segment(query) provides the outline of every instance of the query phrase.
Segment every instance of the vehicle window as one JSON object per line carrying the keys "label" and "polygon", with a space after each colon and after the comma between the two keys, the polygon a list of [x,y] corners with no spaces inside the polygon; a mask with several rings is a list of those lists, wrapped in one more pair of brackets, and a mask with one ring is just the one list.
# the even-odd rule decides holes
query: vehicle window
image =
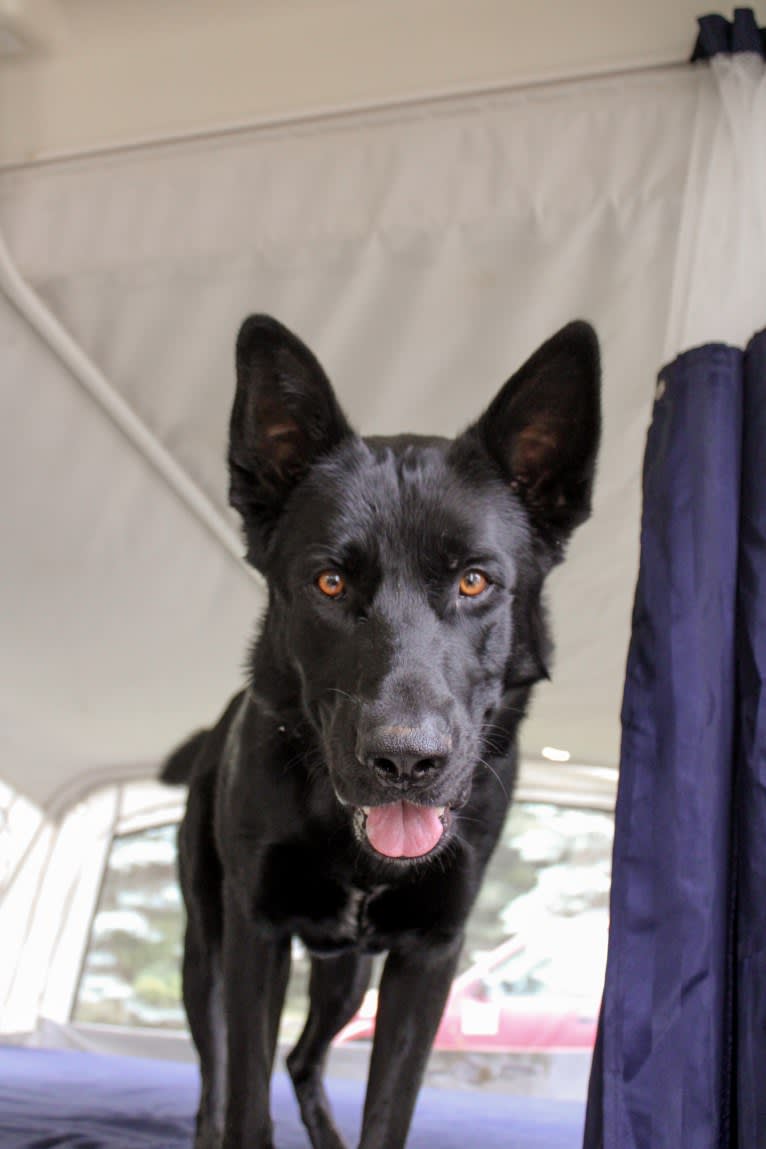
{"label": "vehicle window", "polygon": [[78,1021],[154,1027],[180,1027],[186,1025],[181,1002],[181,963],[183,928],[183,913],[176,873],[176,825],[164,825],[114,837],[90,937],[73,1017]]}
{"label": "vehicle window", "polygon": [[3,893],[16,866],[32,841],[43,820],[40,811],[11,787],[0,780],[0,894]]}
{"label": "vehicle window", "polygon": [[[466,1057],[472,1068],[468,1079],[495,1081],[494,1072],[474,1072],[476,1061],[498,1055],[507,1069],[508,1054],[589,1051],[594,1038],[605,965],[613,818],[604,811],[562,806],[555,803],[520,801],[513,808],[469,923],[461,964],[435,1045],[436,1084],[446,1062]],[[73,1015],[74,1020],[136,1026],[185,1028],[180,992],[183,910],[176,878],[176,824],[143,828],[115,837],[91,931]],[[294,1042],[304,1021],[309,958],[297,940],[280,1040]],[[358,1015],[339,1036],[339,1057],[361,1056],[374,1030],[376,992],[373,987]]]}

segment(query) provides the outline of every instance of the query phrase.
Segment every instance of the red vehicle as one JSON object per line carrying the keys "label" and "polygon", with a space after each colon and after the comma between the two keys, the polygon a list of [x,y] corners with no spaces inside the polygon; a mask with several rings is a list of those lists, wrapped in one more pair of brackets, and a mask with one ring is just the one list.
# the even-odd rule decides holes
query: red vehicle
{"label": "red vehicle", "polygon": [[[592,910],[575,918],[550,921],[523,935],[519,932],[476,961],[455,980],[433,1047],[438,1050],[515,1052],[588,1050],[594,1043],[602,990],[607,944],[607,914]],[[369,1038],[374,1034],[377,990],[370,990],[355,1018],[338,1034],[338,1045]]]}

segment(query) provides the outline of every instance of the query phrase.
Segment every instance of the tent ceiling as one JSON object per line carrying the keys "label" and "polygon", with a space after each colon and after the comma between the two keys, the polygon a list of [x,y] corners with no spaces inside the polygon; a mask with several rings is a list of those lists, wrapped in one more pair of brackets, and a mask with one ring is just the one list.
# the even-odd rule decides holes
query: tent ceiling
{"label": "tent ceiling", "polygon": [[[576,314],[592,319],[603,338],[605,376],[605,435],[593,521],[576,536],[569,563],[551,579],[551,604],[558,649],[553,685],[543,685],[525,729],[525,748],[535,757],[545,743],[565,747],[582,761],[616,762],[619,703],[637,561],[640,463],[657,367],[661,360],[688,143],[699,72],[684,69],[356,116],[17,170],[0,175],[0,224],[19,269],[143,423],[226,519],[225,430],[233,386],[233,340],[240,318],[250,310],[270,310],[301,333],[323,359],[353,422],[364,432],[427,431],[454,433],[475,416],[507,375],[543,338]],[[0,771],[41,804],[103,771],[153,763],[185,732],[212,718],[239,682],[248,636],[264,602],[259,584],[197,518],[4,296],[0,295],[1,392],[0,473],[4,623],[0,657]]]}

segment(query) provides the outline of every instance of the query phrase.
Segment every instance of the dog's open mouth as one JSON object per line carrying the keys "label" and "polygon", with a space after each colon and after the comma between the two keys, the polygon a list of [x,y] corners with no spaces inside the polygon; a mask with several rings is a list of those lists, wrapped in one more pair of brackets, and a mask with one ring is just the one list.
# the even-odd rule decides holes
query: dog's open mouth
{"label": "dog's open mouth", "polygon": [[406,801],[371,807],[360,807],[357,811],[359,829],[372,848],[382,856],[395,859],[422,858],[436,848],[448,828],[450,816],[449,807],[420,806]]}

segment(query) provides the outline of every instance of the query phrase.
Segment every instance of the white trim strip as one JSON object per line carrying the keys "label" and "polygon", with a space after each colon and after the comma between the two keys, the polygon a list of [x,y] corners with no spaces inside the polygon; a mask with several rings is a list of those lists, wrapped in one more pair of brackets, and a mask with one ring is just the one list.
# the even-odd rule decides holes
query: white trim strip
{"label": "white trim strip", "polygon": [[102,158],[140,150],[152,149],[283,129],[292,129],[331,122],[351,117],[420,109],[426,110],[462,100],[490,98],[600,80],[617,79],[638,74],[650,75],[684,70],[690,67],[689,60],[674,57],[642,59],[618,68],[613,66],[591,67],[563,75],[550,74],[536,78],[474,86],[463,86],[437,91],[343,105],[331,105],[315,109],[274,114],[249,121],[241,121],[218,126],[127,140],[116,144],[103,144],[69,151],[42,153],[29,160],[0,163],[0,174],[95,158]]}

